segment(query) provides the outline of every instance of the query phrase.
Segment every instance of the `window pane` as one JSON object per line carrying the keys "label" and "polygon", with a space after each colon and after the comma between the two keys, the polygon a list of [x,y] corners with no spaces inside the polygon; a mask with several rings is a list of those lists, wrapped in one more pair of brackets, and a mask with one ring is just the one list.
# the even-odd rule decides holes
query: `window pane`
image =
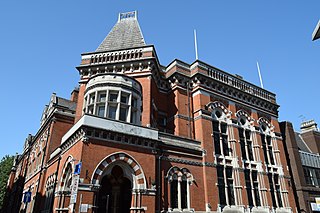
{"label": "window pane", "polygon": [[133,97],[132,96],[131,105],[132,107],[137,108],[137,99]]}
{"label": "window pane", "polygon": [[110,92],[109,97],[109,101],[116,102],[117,102],[118,92]]}
{"label": "window pane", "polygon": [[279,207],[280,207],[284,206],[282,204],[281,194],[280,189],[280,185],[277,184],[276,187],[276,191],[278,202]]}
{"label": "window pane", "polygon": [[258,183],[254,183],[253,187],[254,185],[254,194],[255,198],[256,206],[261,206],[260,197],[259,192]]}
{"label": "window pane", "polygon": [[186,209],[187,207],[187,180],[183,180],[181,183],[181,205],[182,209]]}
{"label": "window pane", "polygon": [[269,183],[271,196],[272,200],[273,207],[277,207],[276,202],[274,191],[274,187],[272,179],[272,174],[270,173],[269,172],[268,177]]}
{"label": "window pane", "polygon": [[219,132],[219,122],[218,121],[214,121],[212,122],[213,126],[213,131],[215,132]]}
{"label": "window pane", "polygon": [[99,96],[99,102],[105,102],[106,100],[106,94],[105,93],[101,93]]}
{"label": "window pane", "polygon": [[275,163],[274,161],[272,147],[271,146],[267,147],[270,149],[268,149],[269,153],[270,161],[273,166]]}
{"label": "window pane", "polygon": [[254,204],[253,203],[252,192],[251,185],[250,174],[250,170],[247,169],[244,171],[245,175],[246,191],[247,191],[248,203],[251,208]]}
{"label": "window pane", "polygon": [[262,146],[264,154],[264,156],[266,164],[269,164],[268,156],[267,152],[267,148],[265,140],[265,135],[264,134],[260,134],[261,138]]}
{"label": "window pane", "polygon": [[232,178],[232,168],[231,167],[227,167],[226,170],[226,177],[228,178]]}
{"label": "window pane", "polygon": [[214,140],[215,154],[221,154],[220,141],[220,137],[219,133],[214,133]]}
{"label": "window pane", "polygon": [[177,183],[178,181],[177,180],[173,180],[170,184],[170,191],[171,203],[170,207],[173,208],[178,208],[178,195],[177,186],[178,188]]}
{"label": "window pane", "polygon": [[267,143],[270,147],[272,145],[271,142],[271,137],[269,136],[267,136]]}
{"label": "window pane", "polygon": [[226,201],[225,188],[224,177],[223,172],[224,168],[220,166],[218,166],[217,169],[218,182],[219,198],[219,203],[222,205],[226,205]]}
{"label": "window pane", "polygon": [[116,105],[109,105],[108,110],[108,118],[115,119],[116,119],[116,112],[117,108]]}
{"label": "window pane", "polygon": [[132,109],[131,116],[131,123],[135,124],[139,123],[137,121],[137,111],[133,110]]}
{"label": "window pane", "polygon": [[244,139],[240,139],[240,143],[242,156],[243,160],[247,160],[246,154],[245,145]]}
{"label": "window pane", "polygon": [[227,167],[226,170],[227,185],[227,189],[229,201],[229,205],[233,205],[235,204],[234,197],[233,181],[232,176],[232,169],[231,167]]}
{"label": "window pane", "polygon": [[249,158],[252,162],[254,160],[253,155],[253,151],[252,142],[251,141],[247,141],[247,143],[248,147],[247,145]]}
{"label": "window pane", "polygon": [[121,103],[127,104],[128,103],[128,99],[129,95],[127,93],[123,93],[122,91],[121,96],[121,101],[120,99]]}
{"label": "window pane", "polygon": [[227,131],[227,124],[225,123],[221,123],[221,133],[225,133],[226,135]]}
{"label": "window pane", "polygon": [[100,117],[104,117],[105,109],[105,105],[100,105],[98,106],[97,115]]}
{"label": "window pane", "polygon": [[229,155],[229,151],[228,144],[227,136],[226,135],[222,135],[222,142],[224,155],[227,156]]}
{"label": "window pane", "polygon": [[128,111],[127,107],[120,107],[120,115],[119,120],[124,121],[128,120],[127,119],[127,111]]}
{"label": "window pane", "polygon": [[250,140],[250,132],[251,131],[247,130],[245,132],[246,139],[249,140]]}
{"label": "window pane", "polygon": [[88,108],[88,112],[89,114],[93,114],[93,106],[89,106]]}
{"label": "window pane", "polygon": [[228,187],[228,191],[229,205],[233,205],[235,204],[234,193],[233,185],[233,181],[232,179],[228,179],[227,182]]}
{"label": "window pane", "polygon": [[93,104],[95,101],[95,95],[93,94],[90,95],[90,100],[89,104]]}
{"label": "window pane", "polygon": [[238,128],[238,134],[240,139],[243,139],[244,137],[243,131],[244,132],[242,128]]}

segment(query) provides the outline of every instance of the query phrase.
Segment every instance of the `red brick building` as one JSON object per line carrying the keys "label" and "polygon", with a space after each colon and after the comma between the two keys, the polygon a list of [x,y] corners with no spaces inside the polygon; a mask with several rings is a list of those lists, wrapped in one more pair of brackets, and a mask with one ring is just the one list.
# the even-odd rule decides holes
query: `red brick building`
{"label": "red brick building", "polygon": [[285,147],[286,155],[290,170],[294,189],[294,193],[298,209],[302,212],[320,212],[320,205],[319,207],[320,198],[320,132],[314,120],[301,122],[300,132],[295,132],[291,123],[289,122],[281,122],[280,127],[283,135],[283,139],[285,142]]}
{"label": "red brick building", "polygon": [[[81,212],[115,213],[120,212],[297,212],[293,194],[278,121],[278,106],[274,94],[244,80],[239,76],[233,75],[198,60],[190,64],[177,60],[172,61],[168,66],[162,66],[159,62],[154,45],[146,45],[138,23],[136,12],[120,13],[117,23],[95,51],[82,54],[81,64],[77,67],[80,77],[79,88],[73,92],[70,101],[53,95],[49,105],[45,110],[39,131],[27,141],[24,153],[18,157],[10,181],[10,190],[14,187],[19,177],[25,177],[22,192],[32,192],[31,202],[20,206],[21,195],[18,207],[29,212],[78,212],[81,205]],[[76,168],[81,162],[81,171]]]}

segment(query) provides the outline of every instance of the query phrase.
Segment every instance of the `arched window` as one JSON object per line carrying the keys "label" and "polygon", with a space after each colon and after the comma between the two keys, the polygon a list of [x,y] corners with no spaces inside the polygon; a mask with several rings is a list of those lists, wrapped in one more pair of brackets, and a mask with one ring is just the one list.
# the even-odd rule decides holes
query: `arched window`
{"label": "arched window", "polygon": [[45,189],[46,188],[45,196],[44,209],[45,210],[49,213],[52,208],[54,197],[54,191],[56,175],[54,173],[47,178]]}
{"label": "arched window", "polygon": [[171,205],[170,205],[172,209],[174,208],[178,208],[178,176],[177,174],[173,174],[172,177],[172,179],[170,183],[170,191]]}
{"label": "arched window", "polygon": [[248,199],[248,204],[250,207],[257,206],[261,206],[259,190],[258,175],[257,170],[244,169],[245,181],[246,188]]}
{"label": "arched window", "polygon": [[234,191],[234,187],[233,172],[232,167],[225,167],[221,165],[217,166],[217,177],[218,181],[219,199],[219,204],[223,206],[228,205],[234,205],[235,203]]}
{"label": "arched window", "polygon": [[274,155],[273,150],[273,146],[271,134],[271,124],[264,118],[260,118],[258,122],[260,127],[260,134],[263,151],[264,155],[265,163],[268,164],[275,165]]}
{"label": "arched window", "polygon": [[69,164],[65,172],[65,177],[64,181],[63,190],[64,192],[69,194],[71,192],[72,176],[72,168],[71,164]]}
{"label": "arched window", "polygon": [[239,110],[236,114],[236,115],[238,119],[238,129],[239,141],[241,149],[242,157],[243,160],[248,160],[253,161],[254,159],[251,130],[252,130],[253,126],[249,125],[251,124],[253,119],[249,116],[249,114],[242,110]]}
{"label": "arched window", "polygon": [[191,174],[188,169],[184,168],[181,169],[177,167],[171,167],[169,170],[167,175],[168,181],[170,185],[170,205],[169,205],[171,210],[177,209],[177,210],[181,211],[185,209],[190,210],[190,186],[193,182],[193,178]]}
{"label": "arched window", "polygon": [[268,173],[268,177],[272,202],[273,207],[283,207],[283,205],[281,193],[281,189],[280,184],[279,175],[277,174]]}
{"label": "arched window", "polygon": [[227,125],[230,120],[229,118],[231,113],[222,103],[218,102],[214,102],[207,105],[208,109],[211,111],[212,121],[213,140],[215,151],[214,150],[215,155],[219,155],[230,156],[231,152],[229,145],[228,138],[228,125]]}

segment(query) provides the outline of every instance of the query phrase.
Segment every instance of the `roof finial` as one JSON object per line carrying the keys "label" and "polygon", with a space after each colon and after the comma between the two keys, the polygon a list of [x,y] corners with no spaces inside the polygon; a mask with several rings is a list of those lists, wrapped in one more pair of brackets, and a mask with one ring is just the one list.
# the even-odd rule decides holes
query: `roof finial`
{"label": "roof finial", "polygon": [[137,19],[137,11],[130,11],[132,12],[119,13],[118,20],[119,23],[121,20],[132,18]]}

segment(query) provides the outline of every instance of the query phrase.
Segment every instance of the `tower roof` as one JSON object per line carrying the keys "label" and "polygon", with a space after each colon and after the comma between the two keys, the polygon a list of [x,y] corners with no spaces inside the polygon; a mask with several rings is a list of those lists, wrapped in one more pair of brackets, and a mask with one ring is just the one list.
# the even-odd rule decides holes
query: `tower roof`
{"label": "tower roof", "polygon": [[96,50],[96,52],[107,51],[121,49],[131,48],[145,46],[146,44],[143,37],[139,24],[137,20],[137,13],[138,12],[134,11],[133,12],[121,13],[119,15],[118,21]]}

